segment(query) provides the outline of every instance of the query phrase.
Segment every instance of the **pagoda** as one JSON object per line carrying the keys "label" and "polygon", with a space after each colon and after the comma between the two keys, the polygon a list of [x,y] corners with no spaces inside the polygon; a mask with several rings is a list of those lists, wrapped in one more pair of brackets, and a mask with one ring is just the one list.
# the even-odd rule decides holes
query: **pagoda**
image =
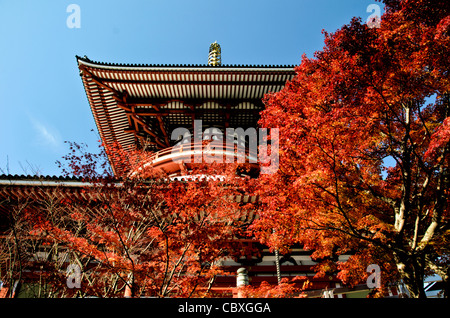
{"label": "pagoda", "polygon": [[[95,62],[85,57],[77,57],[78,66],[87,96],[102,141],[107,147],[118,143],[124,150],[128,147],[142,149],[155,153],[154,167],[158,166],[170,175],[182,174],[182,168],[173,161],[173,148],[180,140],[171,135],[175,130],[182,128],[193,133],[196,123],[201,123],[204,132],[218,130],[224,132],[228,128],[241,128],[245,130],[258,127],[259,113],[265,108],[262,99],[266,93],[279,91],[295,75],[294,66],[244,65],[223,65],[221,59],[221,47],[216,41],[210,47],[207,65],[168,65],[116,64]],[[121,168],[111,157],[110,162],[114,173],[118,173]]]}

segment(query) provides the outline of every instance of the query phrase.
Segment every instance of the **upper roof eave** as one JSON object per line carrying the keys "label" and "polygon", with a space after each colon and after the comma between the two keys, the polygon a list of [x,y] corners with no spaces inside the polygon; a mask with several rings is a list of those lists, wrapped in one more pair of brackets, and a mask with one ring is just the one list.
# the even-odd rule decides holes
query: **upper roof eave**
{"label": "upper roof eave", "polygon": [[76,187],[80,187],[92,185],[92,183],[84,181],[81,177],[69,176],[54,176],[47,175],[43,176],[29,175],[22,175],[0,174],[0,187],[5,186],[55,186]]}
{"label": "upper roof eave", "polygon": [[173,71],[177,70],[192,71],[190,70],[199,71],[209,70],[220,71],[228,71],[232,70],[237,71],[249,71],[247,70],[256,71],[260,70],[263,71],[273,70],[280,71],[286,71],[293,72],[296,65],[227,65],[215,66],[196,64],[132,64],[110,63],[100,62],[91,60],[86,56],[82,57],[76,56],[77,61],[79,65],[82,64],[91,67],[113,70],[153,71],[158,70],[168,70]]}

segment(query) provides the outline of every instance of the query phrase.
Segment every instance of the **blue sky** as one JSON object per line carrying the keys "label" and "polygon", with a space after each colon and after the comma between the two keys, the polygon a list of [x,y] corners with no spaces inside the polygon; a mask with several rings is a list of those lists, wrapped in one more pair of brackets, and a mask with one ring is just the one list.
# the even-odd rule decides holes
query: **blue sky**
{"label": "blue sky", "polygon": [[[332,32],[349,22],[354,15],[366,21],[371,13],[366,10],[370,4],[381,4],[373,0],[271,0],[186,1],[176,0],[152,1],[116,1],[46,0],[40,1],[0,0],[0,37],[2,41],[0,52],[0,172],[15,174],[31,174],[37,171],[43,175],[60,175],[61,171],[54,163],[69,151],[64,141],[86,143],[91,151],[96,151],[99,137],[78,71],[75,55],[86,56],[95,61],[118,63],[157,64],[207,64],[209,44],[216,41],[222,46],[222,64],[298,65],[304,53],[310,57],[323,47],[322,29]],[[66,21],[73,12],[66,12],[69,4],[76,4],[80,9],[80,28],[69,28]]]}

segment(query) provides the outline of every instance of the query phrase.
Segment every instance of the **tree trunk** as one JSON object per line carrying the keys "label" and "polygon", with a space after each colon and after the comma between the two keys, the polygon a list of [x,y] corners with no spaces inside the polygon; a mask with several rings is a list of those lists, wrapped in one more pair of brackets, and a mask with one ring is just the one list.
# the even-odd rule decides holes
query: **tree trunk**
{"label": "tree trunk", "polygon": [[443,277],[442,278],[444,283],[443,288],[443,298],[450,298],[450,278],[449,280],[450,273],[450,269],[447,270],[447,275],[446,275]]}
{"label": "tree trunk", "polygon": [[450,298],[450,268],[448,268],[446,272],[438,273],[441,277],[443,282],[442,290],[443,288],[443,293],[442,297],[445,298]]}
{"label": "tree trunk", "polygon": [[443,298],[449,298],[450,294],[450,267],[446,266],[439,266],[433,262],[434,261],[428,259],[428,261],[427,265],[433,272],[441,277],[443,282],[443,287],[442,285],[443,293]]}
{"label": "tree trunk", "polygon": [[125,287],[124,297],[127,298],[131,298],[135,296],[134,292],[136,291],[134,289],[135,285],[133,272],[128,275],[128,278]]}
{"label": "tree trunk", "polygon": [[397,262],[397,267],[402,281],[405,287],[409,293],[409,297],[414,298],[427,298],[424,288],[424,265],[420,258],[414,257],[401,257],[396,256]]}

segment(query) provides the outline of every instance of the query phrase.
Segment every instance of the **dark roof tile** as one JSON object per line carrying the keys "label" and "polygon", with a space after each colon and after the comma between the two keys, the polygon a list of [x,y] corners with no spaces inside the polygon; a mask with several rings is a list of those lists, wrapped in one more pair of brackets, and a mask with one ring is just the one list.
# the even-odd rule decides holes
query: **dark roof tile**
{"label": "dark roof tile", "polygon": [[183,67],[189,68],[192,67],[205,67],[218,68],[216,69],[223,68],[293,68],[297,65],[248,65],[250,64],[242,65],[238,64],[230,65],[213,66],[206,64],[141,64],[119,63],[113,63],[94,61],[85,56],[84,57],[76,56],[77,61],[79,60],[90,63],[104,66],[127,67],[169,67],[167,68],[176,67],[178,68]]}
{"label": "dark roof tile", "polygon": [[0,176],[0,180],[9,180],[13,181],[22,180],[26,180],[47,181],[82,181],[82,177],[66,176],[60,176],[52,175],[54,176],[46,175],[31,175],[5,174],[1,174]]}

